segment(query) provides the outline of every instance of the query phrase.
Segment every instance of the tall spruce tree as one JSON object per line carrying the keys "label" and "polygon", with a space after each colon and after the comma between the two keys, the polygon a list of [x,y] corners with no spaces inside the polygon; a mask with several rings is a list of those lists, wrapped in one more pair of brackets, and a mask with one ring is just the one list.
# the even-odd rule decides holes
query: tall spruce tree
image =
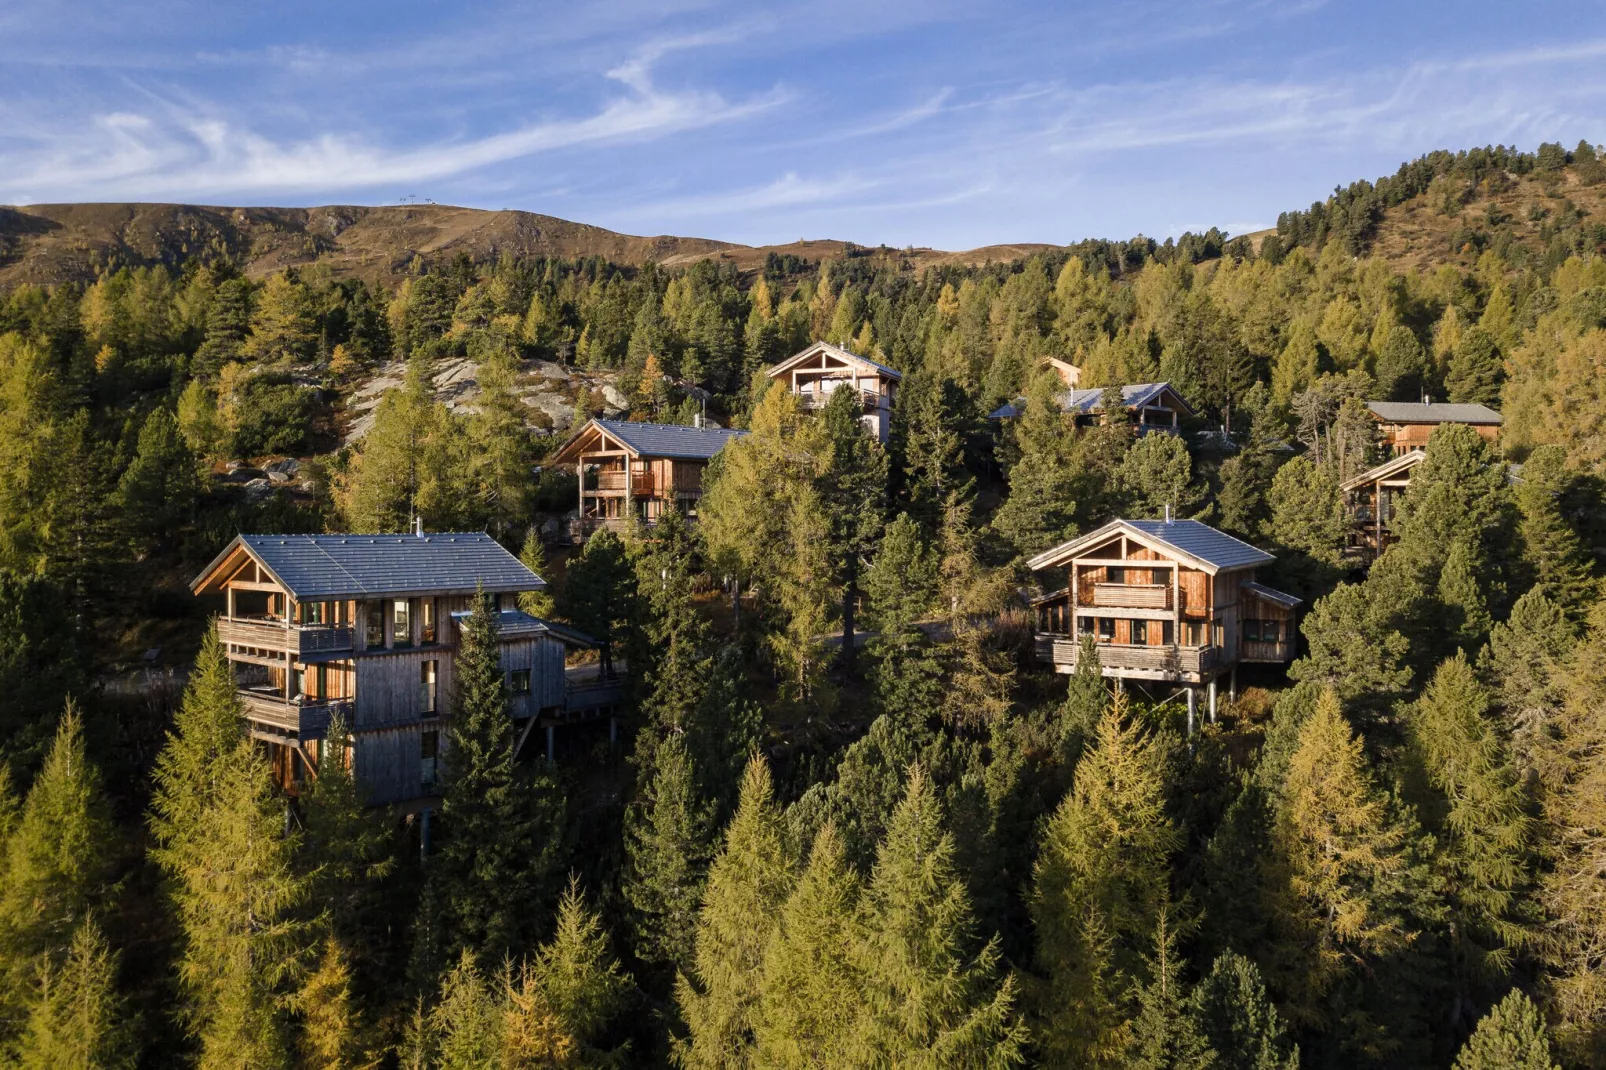
{"label": "tall spruce tree", "polygon": [[1480,671],[1489,677],[1504,716],[1514,760],[1525,775],[1539,774],[1551,747],[1551,730],[1563,700],[1564,669],[1567,657],[1577,641],[1576,629],[1563,610],[1536,586],[1517,599],[1508,620],[1495,625],[1479,662]]}
{"label": "tall spruce tree", "polygon": [[856,613],[861,594],[861,576],[866,560],[881,536],[886,521],[888,462],[885,450],[862,422],[863,401],[856,390],[836,390],[823,413],[824,432],[830,446],[830,464],[817,483],[829,530],[829,546],[835,584],[840,593],[843,637],[841,656],[846,662],[854,659]]}
{"label": "tall spruce tree", "polygon": [[1176,935],[1168,907],[1160,912],[1155,930],[1153,950],[1147,961],[1148,980],[1136,992],[1137,1013],[1131,1021],[1124,1066],[1129,1070],[1210,1070],[1220,1065],[1220,1059],[1205,1033],[1196,1003],[1185,986],[1181,976],[1183,963],[1178,952]]}
{"label": "tall spruce tree", "polygon": [[1435,860],[1450,913],[1451,950],[1461,986],[1509,974],[1515,953],[1533,942],[1538,933],[1529,895],[1534,877],[1534,832],[1529,799],[1507,755],[1506,748],[1488,713],[1488,697],[1465,658],[1458,656],[1443,663],[1410,713],[1409,727],[1414,749],[1433,791],[1424,812],[1424,823],[1437,837]]}
{"label": "tall spruce tree", "polygon": [[1073,789],[1048,822],[1035,870],[1030,906],[1037,933],[1036,961],[1044,979],[1036,997],[1037,1040],[1047,1056],[1058,1062],[1103,1065],[1118,1059],[1126,1044],[1125,1008],[1135,982],[1144,973],[1143,956],[1152,945],[1160,913],[1169,899],[1168,861],[1181,839],[1166,812],[1164,761],[1160,745],[1129,718],[1125,702],[1120,696],[1101,718],[1076,771]]}
{"label": "tall spruce tree", "polygon": [[1548,597],[1565,608],[1573,619],[1581,619],[1597,590],[1580,539],[1562,512],[1562,501],[1577,479],[1567,468],[1565,451],[1557,445],[1541,445],[1532,451],[1522,469],[1522,478],[1515,495],[1521,518],[1519,530],[1523,548],[1523,564]]}
{"label": "tall spruce tree", "polygon": [[[60,966],[75,935],[97,906],[103,905],[113,843],[112,828],[97,770],[86,759],[81,717],[69,702],[60,720],[53,744],[0,851],[0,1023],[20,1023],[32,998],[38,971]],[[15,1024],[0,1024],[0,1040],[13,1039]]]}
{"label": "tall spruce tree", "polygon": [[736,1068],[754,1065],[756,1015],[760,999],[763,953],[778,912],[790,894],[796,871],[782,816],[776,804],[768,764],[761,755],[753,755],[744,777],[740,802],[726,834],[725,843],[712,864],[697,929],[694,971],[678,980],[675,998],[690,1035],[675,1043],[676,1062],[684,1068]]}
{"label": "tall spruce tree", "polygon": [[135,1044],[116,985],[118,961],[94,920],[88,917],[76,928],[59,964],[48,963],[40,967],[38,988],[10,1065],[20,1070],[123,1070],[135,1064]]}
{"label": "tall spruce tree", "polygon": [[[521,563],[542,579],[547,579],[548,569],[544,544],[537,528],[533,524],[527,532],[519,557]],[[520,592],[518,596],[519,609],[536,617],[549,618],[556,613],[556,601],[549,587],[543,590]]]}
{"label": "tall spruce tree", "polygon": [[601,528],[591,535],[578,558],[571,559],[563,592],[562,613],[572,623],[598,640],[601,671],[606,675],[613,671],[612,659],[616,646],[625,641],[635,607],[634,584],[623,541],[611,529]]}
{"label": "tall spruce tree", "polygon": [[955,839],[944,829],[941,808],[929,776],[917,766],[910,771],[906,796],[893,815],[862,900],[861,970],[864,980],[864,1007],[853,1039],[855,1064],[871,1066],[968,1067],[1002,1068],[1021,1063],[1028,1031],[1017,1010],[1014,978],[999,979],[1000,959],[996,937],[979,948],[970,896],[955,864]]}
{"label": "tall spruce tree", "polygon": [[755,1023],[756,1065],[775,1068],[842,1067],[854,1064],[853,1032],[864,1004],[863,985],[855,955],[860,941],[857,918],[859,881],[833,826],[827,823],[815,837],[808,864],[782,909],[763,956],[761,993]]}
{"label": "tall spruce tree", "polygon": [[642,770],[644,789],[638,802],[626,811],[625,823],[626,859],[621,888],[632,909],[630,920],[635,954],[646,963],[686,973],[693,968],[699,913],[708,867],[714,853],[713,805],[699,794],[692,763],[681,736],[671,734],[651,753],[651,770]]}
{"label": "tall spruce tree", "polygon": [[588,908],[577,882],[572,879],[559,904],[554,935],[537,953],[529,970],[567,1036],[574,1042],[577,1057],[586,1063],[607,1061],[602,1047],[608,1031],[623,1010],[631,990],[631,981],[612,956],[600,917]]}

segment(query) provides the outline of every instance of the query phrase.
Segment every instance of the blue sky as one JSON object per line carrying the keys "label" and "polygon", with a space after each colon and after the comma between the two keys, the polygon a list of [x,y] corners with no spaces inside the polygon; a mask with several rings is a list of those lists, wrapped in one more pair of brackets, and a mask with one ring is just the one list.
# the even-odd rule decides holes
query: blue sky
{"label": "blue sky", "polygon": [[1215,225],[1235,233],[1257,228],[1355,178],[1376,176],[1431,148],[1606,139],[1606,5],[1581,2],[1182,2],[882,4],[874,0],[524,4],[352,3],[5,0],[0,5],[0,203],[147,200],[256,205],[385,204],[411,198],[489,208],[522,208],[638,234],[679,233],[757,244],[819,237],[960,249],[1001,242],[1168,235]]}

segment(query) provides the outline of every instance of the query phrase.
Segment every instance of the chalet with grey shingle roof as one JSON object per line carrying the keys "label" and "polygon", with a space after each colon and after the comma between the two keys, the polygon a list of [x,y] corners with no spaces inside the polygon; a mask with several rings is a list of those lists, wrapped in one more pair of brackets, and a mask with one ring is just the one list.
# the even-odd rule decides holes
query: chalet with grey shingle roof
{"label": "chalet with grey shingle roof", "polygon": [[827,342],[819,341],[770,368],[768,374],[772,380],[782,382],[810,408],[823,407],[839,389],[853,390],[859,395],[863,409],[862,423],[882,443],[888,442],[892,411],[903,375],[891,367]]}
{"label": "chalet with grey shingle roof", "polygon": [[[195,594],[218,601],[217,634],[234,672],[243,716],[250,734],[266,750],[280,785],[293,794],[329,760],[347,763],[372,803],[428,808],[435,793],[443,725],[451,718],[460,630],[480,590],[495,603],[499,654],[520,745],[537,724],[546,726],[549,755],[556,723],[610,713],[619,696],[619,682],[569,673],[564,664],[570,648],[596,646],[585,634],[518,610],[517,595],[544,590],[547,583],[485,533],[419,533],[408,535],[238,535],[190,584]],[[345,726],[339,739],[330,732],[336,720]]]}
{"label": "chalet with grey shingle roof", "polygon": [[[1127,384],[1121,387],[1122,401],[1134,429],[1140,434],[1157,431],[1174,434],[1179,432],[1181,419],[1194,416],[1194,411],[1184,398],[1167,382]],[[1090,426],[1102,420],[1104,388],[1085,388],[1065,391],[1055,397],[1062,411],[1071,416],[1077,426]],[[1004,420],[1019,417],[1025,409],[1026,399],[1021,397],[990,412],[989,419]]]}
{"label": "chalet with grey shingle roof", "polygon": [[578,514],[573,535],[581,540],[599,527],[623,527],[632,516],[652,525],[670,507],[694,518],[702,492],[702,474],[709,461],[730,442],[748,432],[720,428],[592,419],[577,430],[552,456],[551,464],[562,466],[573,465],[579,478]]}
{"label": "chalet with grey shingle roof", "polygon": [[1062,672],[1074,672],[1085,636],[1096,643],[1102,675],[1120,680],[1182,685],[1187,691],[1191,714],[1197,687],[1206,686],[1213,717],[1217,679],[1225,673],[1234,683],[1239,663],[1282,663],[1293,657],[1295,612],[1301,600],[1257,582],[1254,570],[1275,560],[1272,555],[1208,525],[1192,520],[1117,520],[1035,556],[1027,564],[1035,572],[1053,575],[1057,589],[1034,600],[1038,657]]}
{"label": "chalet with grey shingle roof", "polygon": [[1440,425],[1450,423],[1471,426],[1484,438],[1494,442],[1498,437],[1502,421],[1501,414],[1481,404],[1425,402],[1372,401],[1367,403],[1368,410],[1379,426],[1385,450],[1394,457],[1416,450],[1424,449],[1433,430]]}

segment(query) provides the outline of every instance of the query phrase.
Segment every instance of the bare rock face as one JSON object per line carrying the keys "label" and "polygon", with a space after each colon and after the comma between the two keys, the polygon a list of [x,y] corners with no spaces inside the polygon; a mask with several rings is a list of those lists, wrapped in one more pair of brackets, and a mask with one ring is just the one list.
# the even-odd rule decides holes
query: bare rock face
{"label": "bare rock face", "polygon": [[628,411],[630,404],[629,400],[612,382],[602,384],[602,391],[606,404],[610,410],[622,412]]}
{"label": "bare rock face", "polygon": [[[513,389],[529,410],[525,421],[534,433],[546,434],[565,430],[575,424],[574,398],[581,386],[601,392],[610,411],[621,412],[629,410],[629,399],[615,386],[612,374],[578,370],[551,361],[526,361],[519,369]],[[375,412],[385,393],[405,386],[406,362],[393,360],[381,366],[347,396],[345,408],[346,429],[341,441],[349,445],[361,439],[372,426]],[[464,414],[478,412],[479,365],[465,356],[438,361],[432,379],[433,397],[452,411]]]}

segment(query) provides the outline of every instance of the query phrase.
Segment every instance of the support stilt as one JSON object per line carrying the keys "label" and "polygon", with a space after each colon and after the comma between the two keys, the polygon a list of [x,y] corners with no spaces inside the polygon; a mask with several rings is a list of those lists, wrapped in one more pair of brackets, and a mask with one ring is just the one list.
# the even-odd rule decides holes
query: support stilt
{"label": "support stilt", "polygon": [[1230,670],[1229,681],[1229,703],[1237,703],[1237,667],[1235,663]]}
{"label": "support stilt", "polygon": [[1190,739],[1195,730],[1197,697],[1196,691],[1189,686],[1186,690],[1187,702],[1187,733]]}
{"label": "support stilt", "polygon": [[550,724],[546,726],[546,758],[549,763],[555,763],[555,726]]}
{"label": "support stilt", "polygon": [[617,716],[610,715],[608,722],[609,726],[609,738],[610,746],[617,745]]}
{"label": "support stilt", "polygon": [[1210,723],[1215,725],[1217,717],[1217,682],[1215,678],[1211,678],[1208,687],[1208,714]]}
{"label": "support stilt", "polygon": [[430,843],[430,830],[431,808],[425,807],[420,814],[420,857],[421,861],[428,858]]}

